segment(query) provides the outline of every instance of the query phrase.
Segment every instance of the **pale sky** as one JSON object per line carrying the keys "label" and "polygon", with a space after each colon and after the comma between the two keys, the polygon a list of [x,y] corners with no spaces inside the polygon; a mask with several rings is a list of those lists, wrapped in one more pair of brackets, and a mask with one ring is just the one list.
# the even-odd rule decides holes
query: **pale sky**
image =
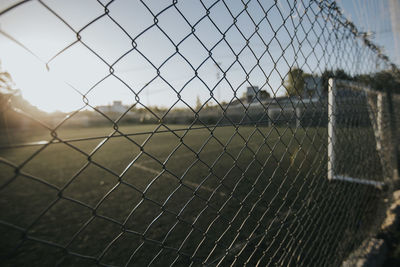
{"label": "pale sky", "polygon": [[[258,34],[250,38],[249,45],[252,51],[246,46],[245,38],[249,38],[255,31],[255,24],[263,19],[264,12],[256,1],[251,1],[246,10],[237,19],[236,26],[225,32],[233,23],[236,16],[245,9],[243,3],[238,0],[229,1],[229,11],[222,1],[180,1],[174,6],[167,8],[172,1],[147,1],[115,0],[108,6],[109,14],[123,29],[104,14],[104,7],[96,0],[47,0],[42,2],[57,14],[58,18],[39,2],[32,0],[0,16],[0,29],[31,51],[34,55],[0,33],[0,58],[3,68],[10,73],[26,100],[45,111],[71,111],[83,106],[82,96],[71,88],[71,86],[86,96],[92,106],[108,104],[117,99],[128,105],[135,103],[135,96],[133,92],[138,93],[139,101],[145,105],[169,107],[174,104],[178,107],[194,106],[198,95],[203,103],[211,96],[209,90],[215,88],[214,95],[220,101],[231,101],[234,88],[239,98],[249,85],[259,86],[271,94],[284,95],[281,76],[285,76],[296,55],[298,64],[306,71],[318,73],[324,69],[324,64],[341,67],[333,58],[324,58],[318,63],[318,59],[322,54],[322,44],[312,49],[321,30],[317,26],[307,37],[308,42],[302,42],[299,54],[299,44],[305,37],[311,26],[310,21],[304,16],[304,6],[299,2],[295,11],[285,23],[286,28],[280,28],[293,6],[292,2],[281,1],[267,13],[269,22],[265,20],[259,25]],[[219,76],[222,80],[217,87],[217,69],[215,62],[219,63],[222,70],[230,68],[224,81],[220,71]],[[1,0],[0,12],[17,1]],[[294,27],[299,24],[301,19],[302,28],[298,29],[292,46],[288,47],[294,35]],[[275,1],[261,1],[266,12]],[[196,36],[201,40],[202,45],[193,34],[186,38],[191,32],[190,24],[194,26]],[[168,8],[157,16],[159,29],[154,26],[154,16]],[[212,51],[212,61],[203,45],[209,50],[219,43]],[[77,42],[75,32],[79,32],[83,43]],[[172,88],[180,92],[182,100],[177,102],[177,94]],[[110,76],[109,65],[113,66],[115,76]],[[201,20],[208,7],[210,11],[209,16]],[[103,16],[87,27],[84,26],[103,14]],[[133,47],[131,38],[136,40],[135,50],[129,52]],[[156,67],[167,82],[158,77]],[[226,32],[224,41],[220,42],[222,33]],[[195,72],[196,68],[199,78],[192,79]],[[174,44],[178,46],[180,55],[176,53]],[[231,49],[237,54],[243,49],[237,59]],[[49,62],[49,70],[46,69],[45,62]],[[273,32],[279,29],[275,37]],[[268,50],[263,42],[268,43]],[[288,48],[283,52],[281,47]],[[162,31],[168,35],[169,40]]]}
{"label": "pale sky", "polygon": [[400,66],[400,15],[399,17],[400,0],[337,0],[340,7],[341,6],[346,17],[355,23],[360,31],[363,31],[369,33],[369,38],[382,49],[385,54],[387,54],[394,63]]}

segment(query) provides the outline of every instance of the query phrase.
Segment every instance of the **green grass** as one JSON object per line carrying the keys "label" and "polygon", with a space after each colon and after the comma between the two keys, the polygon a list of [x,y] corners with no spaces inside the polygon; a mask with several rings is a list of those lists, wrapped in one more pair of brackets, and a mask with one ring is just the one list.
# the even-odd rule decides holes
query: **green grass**
{"label": "green grass", "polygon": [[[173,133],[158,125],[122,126],[117,130],[128,135],[109,138],[98,148],[103,139],[76,141],[81,138],[106,136],[113,131],[110,127],[87,128],[83,129],[61,128],[57,131],[57,138],[70,141],[66,143],[53,143],[47,146],[24,146],[16,148],[4,148],[0,150],[0,185],[5,185],[0,192],[0,232],[2,236],[0,243],[0,256],[5,266],[30,265],[53,265],[58,262],[63,266],[91,266],[99,262],[106,265],[123,265],[127,263],[143,266],[151,263],[157,266],[165,266],[170,264],[183,265],[207,263],[236,264],[241,265],[247,261],[252,265],[258,261],[262,264],[278,263],[283,265],[332,264],[340,262],[371,225],[368,221],[378,208],[379,190],[354,184],[329,183],[326,178],[326,129],[316,128],[295,131],[284,127],[276,128],[247,126],[238,127],[219,127],[211,132],[207,129],[179,130],[187,126],[172,125]],[[8,132],[8,144],[49,141],[53,138],[48,131]],[[17,172],[15,167],[6,164],[4,160],[20,167]]]}

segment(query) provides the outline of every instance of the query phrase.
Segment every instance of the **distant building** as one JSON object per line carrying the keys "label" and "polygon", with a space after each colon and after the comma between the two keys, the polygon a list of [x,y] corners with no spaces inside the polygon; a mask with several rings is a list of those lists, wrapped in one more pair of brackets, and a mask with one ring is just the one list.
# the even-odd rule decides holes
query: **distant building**
{"label": "distant building", "polygon": [[249,86],[248,88],[247,86],[246,97],[248,102],[252,102],[254,99],[258,98],[259,94],[259,87],[257,86]]}
{"label": "distant building", "polygon": [[323,92],[322,88],[323,88],[322,82],[322,78],[318,76],[306,76],[308,77],[304,77],[304,85],[303,98],[311,98],[313,99],[322,97]]}
{"label": "distant building", "polygon": [[251,86],[247,87],[246,95],[246,99],[248,103],[263,100],[265,100],[270,97],[269,93],[265,90],[260,90],[258,86]]}
{"label": "distant building", "polygon": [[129,108],[129,106],[126,106],[122,104],[122,101],[113,101],[113,104],[111,105],[107,105],[99,106],[95,107],[102,112],[105,113],[122,113],[126,112]]}

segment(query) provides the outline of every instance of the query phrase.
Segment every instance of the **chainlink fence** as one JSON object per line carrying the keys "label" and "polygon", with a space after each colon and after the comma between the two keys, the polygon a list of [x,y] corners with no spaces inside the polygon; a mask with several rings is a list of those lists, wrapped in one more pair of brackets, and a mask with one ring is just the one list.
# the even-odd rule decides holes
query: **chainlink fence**
{"label": "chainlink fence", "polygon": [[[5,1],[0,4],[0,34],[4,67],[16,65],[15,75],[1,74],[0,206],[1,260],[3,266],[35,265],[86,266],[143,266],[147,265],[222,266],[232,265],[337,266],[368,237],[374,236],[383,219],[397,173],[398,134],[400,123],[400,97],[387,88],[373,87],[379,75],[397,76],[397,69],[363,33],[344,17],[334,1],[121,1],[33,1]],[[22,90],[13,89],[12,78]],[[62,111],[50,113],[40,110],[45,109]],[[21,75],[25,83],[18,82]]]}

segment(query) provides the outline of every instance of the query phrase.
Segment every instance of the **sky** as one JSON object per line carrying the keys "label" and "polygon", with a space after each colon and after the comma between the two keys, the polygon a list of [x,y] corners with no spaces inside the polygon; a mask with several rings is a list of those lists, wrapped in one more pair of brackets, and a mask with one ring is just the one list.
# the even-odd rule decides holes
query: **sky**
{"label": "sky", "polygon": [[400,12],[398,12],[400,8],[400,0],[337,0],[338,3],[347,18],[355,23],[360,31],[369,33],[369,38],[382,49],[384,53],[388,55],[393,62],[400,66]]}
{"label": "sky", "polygon": [[[93,106],[109,104],[120,99],[126,106],[138,102],[147,106],[174,107],[195,107],[197,97],[203,102],[215,103],[210,94],[220,102],[229,102],[235,95],[239,97],[245,92],[247,86],[257,86],[273,95],[284,95],[282,84],[289,67],[300,65],[305,71],[317,73],[322,71],[324,65],[331,59],[321,58],[323,46],[313,46],[320,34],[317,26],[307,37],[308,42],[303,42],[299,54],[299,42],[304,39],[313,22],[303,15],[308,2],[278,1],[263,1],[262,7],[255,1],[250,1],[246,9],[237,19],[236,26],[229,29],[237,15],[244,10],[244,4],[238,0],[229,1],[229,8],[221,1],[178,1],[173,7],[170,0],[151,1],[115,0],[107,6],[109,16],[105,15],[105,6],[108,1],[85,0],[44,0],[40,2],[32,0],[0,15],[0,60],[3,68],[12,75],[16,88],[20,89],[24,98],[44,111],[73,111],[83,106],[86,100]],[[365,25],[355,5],[347,1],[341,1],[346,14],[355,18]],[[0,4],[0,12],[18,1],[2,0]],[[393,39],[381,40],[381,44],[393,50]],[[284,22],[293,6],[297,7],[290,17]],[[294,28],[300,24],[304,27],[297,30],[294,40]],[[255,34],[255,23],[261,21]],[[268,11],[268,20],[262,19]],[[78,32],[81,42],[76,42]]]}

